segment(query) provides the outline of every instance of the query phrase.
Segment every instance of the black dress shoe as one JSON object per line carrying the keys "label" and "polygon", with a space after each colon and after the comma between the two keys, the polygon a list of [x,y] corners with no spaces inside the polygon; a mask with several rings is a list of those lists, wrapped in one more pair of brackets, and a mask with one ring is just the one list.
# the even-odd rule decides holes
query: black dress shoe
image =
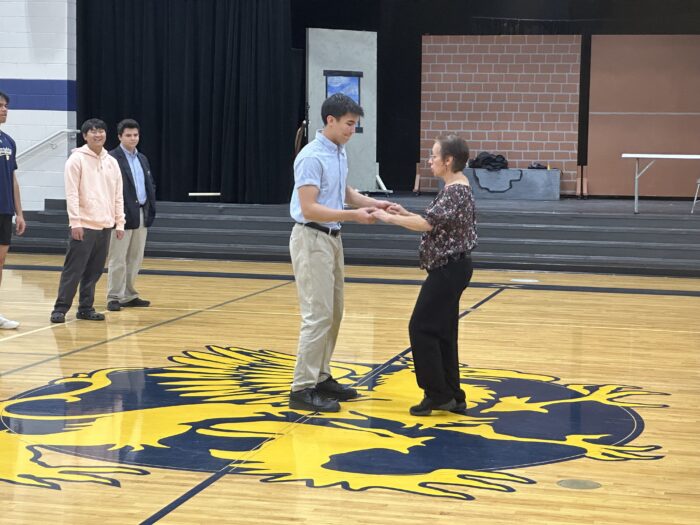
{"label": "black dress shoe", "polygon": [[410,414],[416,416],[427,416],[431,414],[433,409],[434,410],[453,411],[458,405],[456,400],[452,399],[445,403],[441,404],[436,403],[426,396],[419,404],[411,407],[410,410]]}
{"label": "black dress shoe", "polygon": [[328,398],[323,396],[313,388],[307,388],[300,391],[290,392],[289,401],[289,408],[297,410],[301,410],[315,412],[336,412],[340,411],[340,406],[337,400]]}
{"label": "black dress shoe", "polygon": [[121,309],[121,305],[119,301],[117,300],[111,300],[107,302],[107,307],[109,311],[120,311]]}
{"label": "black dress shoe", "polygon": [[321,382],[316,385],[316,390],[326,396],[342,401],[357,398],[359,395],[355,389],[341,384],[331,377],[328,377],[327,379]]}
{"label": "black dress shoe", "polygon": [[122,307],[146,307],[150,306],[150,301],[144,300],[140,298],[136,297],[138,298],[135,298],[130,301],[121,304]]}

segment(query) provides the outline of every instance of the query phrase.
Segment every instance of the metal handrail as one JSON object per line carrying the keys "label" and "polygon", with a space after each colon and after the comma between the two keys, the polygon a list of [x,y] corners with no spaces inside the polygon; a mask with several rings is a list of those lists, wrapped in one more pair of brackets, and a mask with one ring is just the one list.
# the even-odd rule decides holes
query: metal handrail
{"label": "metal handrail", "polygon": [[72,129],[64,129],[59,131],[58,131],[49,136],[16,155],[16,159],[20,160],[19,159],[31,153],[49,142],[54,150],[57,146],[52,140],[64,134],[76,134],[80,133],[80,130]]}

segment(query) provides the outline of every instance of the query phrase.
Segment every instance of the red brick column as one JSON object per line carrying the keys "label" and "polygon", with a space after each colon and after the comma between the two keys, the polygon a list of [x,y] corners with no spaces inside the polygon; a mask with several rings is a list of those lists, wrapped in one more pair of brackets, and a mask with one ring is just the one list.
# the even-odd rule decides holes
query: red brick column
{"label": "red brick column", "polygon": [[424,36],[422,47],[421,132],[421,161],[416,170],[422,175],[421,190],[437,189],[437,181],[431,176],[426,160],[435,136],[454,131],[468,141],[473,157],[481,151],[503,154],[508,159],[510,168],[525,168],[534,160],[561,170],[561,194],[574,194],[576,190],[577,163],[580,39],[578,35],[527,35],[485,36],[472,35],[468,36]]}

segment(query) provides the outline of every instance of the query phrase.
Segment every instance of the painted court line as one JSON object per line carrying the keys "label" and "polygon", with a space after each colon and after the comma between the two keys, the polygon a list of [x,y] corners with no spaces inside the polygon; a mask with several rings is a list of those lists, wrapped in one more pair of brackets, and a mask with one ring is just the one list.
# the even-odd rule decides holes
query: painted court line
{"label": "painted court line", "polygon": [[288,285],[290,283],[286,282],[281,284],[240,297],[233,299],[202,309],[197,310],[180,316],[162,321],[112,338],[99,341],[71,351],[56,355],[46,359],[4,372],[0,372],[0,377],[2,377],[34,367],[54,360],[59,359],[78,353],[112,342],[168,324],[176,322],[191,316],[242,300]]}
{"label": "painted court line", "polygon": [[[680,290],[608,287],[581,286],[567,285],[553,285],[530,283],[515,283],[511,284],[472,282],[469,288],[511,288],[515,289],[570,292],[627,294],[634,295],[660,295],[677,296],[700,297],[700,290]],[[231,272],[185,271],[177,270],[142,269],[139,274],[146,275],[179,276],[196,277],[213,277],[233,279],[284,280],[293,281],[295,276],[288,274],[266,274]],[[405,285],[419,285],[423,284],[423,279],[395,279],[364,277],[346,277],[345,282],[349,283],[372,284]],[[40,271],[61,271],[62,267],[58,266],[24,265],[6,265],[5,269]]]}

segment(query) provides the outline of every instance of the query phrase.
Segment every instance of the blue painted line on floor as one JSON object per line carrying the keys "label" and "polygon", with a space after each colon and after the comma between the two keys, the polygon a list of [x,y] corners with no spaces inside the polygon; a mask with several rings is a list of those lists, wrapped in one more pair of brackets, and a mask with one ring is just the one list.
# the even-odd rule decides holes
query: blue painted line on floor
{"label": "blue painted line on floor", "polygon": [[[686,297],[700,297],[700,291],[686,290],[652,289],[566,285],[530,284],[511,284],[478,282],[470,284],[470,288],[496,288],[537,291],[596,293],[631,295],[673,296]],[[196,277],[236,279],[278,280],[293,281],[295,276],[288,274],[266,274],[231,272],[190,271],[154,269],[143,269],[138,273],[145,275]],[[399,285],[409,285],[414,286],[423,284],[423,279],[396,279],[361,277],[345,277],[345,283]],[[53,271],[62,271],[62,266],[36,265],[14,265],[10,264],[3,267],[8,270]]]}
{"label": "blue painted line on floor", "polygon": [[166,516],[193,497],[201,492],[205,489],[236,468],[236,465],[228,465],[212,475],[179,497],[145,520],[141,522],[141,525],[149,525],[155,523]]}

